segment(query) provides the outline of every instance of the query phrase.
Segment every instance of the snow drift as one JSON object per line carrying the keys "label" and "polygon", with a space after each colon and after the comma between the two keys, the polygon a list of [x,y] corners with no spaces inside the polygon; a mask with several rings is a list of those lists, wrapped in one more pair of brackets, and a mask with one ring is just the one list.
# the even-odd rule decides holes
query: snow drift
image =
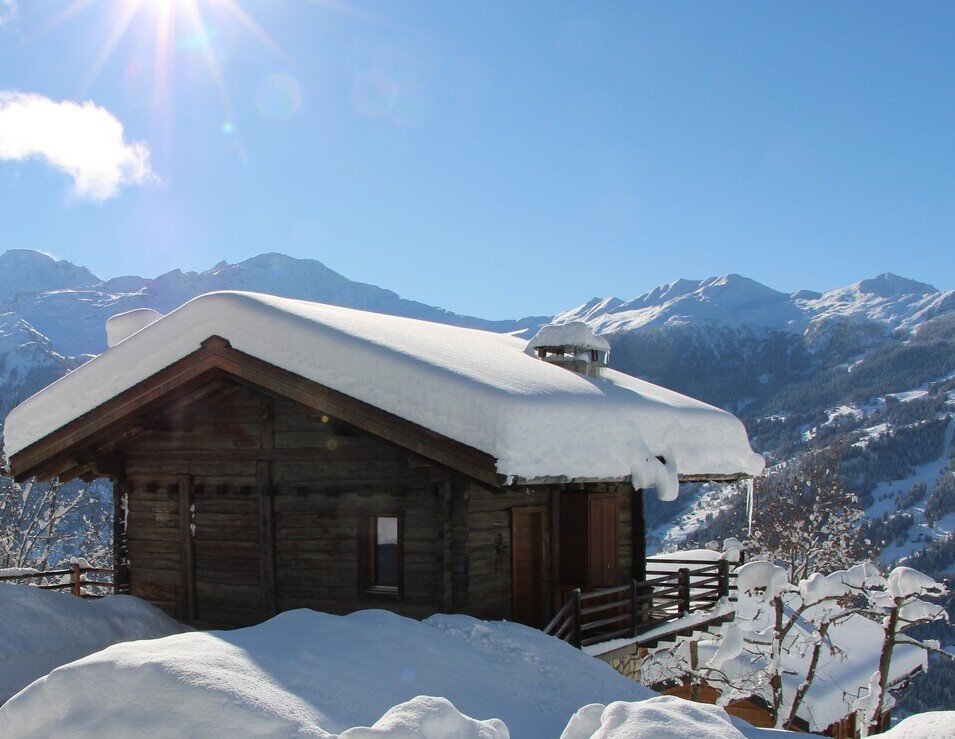
{"label": "snow drift", "polygon": [[[425,718],[437,727],[462,727],[464,736],[507,736],[493,719],[500,719],[516,737],[559,737],[571,715],[583,704],[645,699],[655,694],[570,646],[530,628],[506,622],[484,622],[465,616],[435,616],[422,623],[382,611],[364,611],[341,617],[303,610],[284,613],[259,626],[228,632],[192,632],[155,640],[120,644],[60,668],[29,686],[0,709],[0,736],[9,737],[56,735],[66,731],[73,737],[132,736],[147,730],[159,736],[304,735],[325,736],[356,727],[395,726]],[[472,724],[436,703],[417,699],[427,695],[447,698],[461,714],[480,720]]]}
{"label": "snow drift", "polygon": [[98,651],[117,642],[162,637],[182,632],[185,628],[142,600],[130,596],[118,595],[99,600],[86,600],[26,585],[2,584],[0,591],[0,703],[54,668]]}

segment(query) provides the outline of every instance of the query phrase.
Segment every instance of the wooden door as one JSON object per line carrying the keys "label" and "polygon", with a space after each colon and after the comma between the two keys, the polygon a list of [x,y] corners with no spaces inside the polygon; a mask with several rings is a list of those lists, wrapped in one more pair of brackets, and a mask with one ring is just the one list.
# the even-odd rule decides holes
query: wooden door
{"label": "wooden door", "polygon": [[615,494],[589,496],[589,572],[588,585],[595,588],[619,586],[619,501]]}
{"label": "wooden door", "polygon": [[511,620],[541,629],[545,624],[547,614],[546,605],[547,586],[545,548],[545,535],[546,509],[541,507],[512,508],[511,531],[512,563],[512,597]]}

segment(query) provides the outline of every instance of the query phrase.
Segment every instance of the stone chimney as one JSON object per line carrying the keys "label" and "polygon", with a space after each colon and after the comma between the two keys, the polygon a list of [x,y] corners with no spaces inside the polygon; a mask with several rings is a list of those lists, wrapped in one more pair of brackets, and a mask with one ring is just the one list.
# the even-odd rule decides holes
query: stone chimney
{"label": "stone chimney", "polygon": [[609,343],[602,337],[595,335],[588,325],[582,322],[570,322],[563,324],[551,324],[543,326],[528,343],[526,352],[534,353],[542,360],[590,377],[599,377],[600,369],[606,366],[610,348]]}

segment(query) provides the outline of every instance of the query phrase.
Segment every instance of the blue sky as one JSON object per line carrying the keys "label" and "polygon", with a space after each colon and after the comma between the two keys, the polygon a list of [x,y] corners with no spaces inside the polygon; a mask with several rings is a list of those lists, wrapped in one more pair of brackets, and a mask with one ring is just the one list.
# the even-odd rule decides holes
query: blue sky
{"label": "blue sky", "polygon": [[0,0],[0,248],[35,248],[86,266],[102,277],[205,269],[272,250],[319,260],[351,279],[378,284],[409,298],[492,319],[557,312],[596,296],[634,297],[662,283],[738,272],[782,291],[831,288],[889,271],[951,289],[955,282],[955,5],[947,2],[878,3],[505,2],[297,0]]}

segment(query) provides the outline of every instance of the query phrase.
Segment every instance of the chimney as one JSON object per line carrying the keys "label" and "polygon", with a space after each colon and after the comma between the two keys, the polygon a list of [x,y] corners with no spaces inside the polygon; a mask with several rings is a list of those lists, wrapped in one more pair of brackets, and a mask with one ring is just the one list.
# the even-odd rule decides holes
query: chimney
{"label": "chimney", "polygon": [[537,355],[540,359],[589,377],[597,378],[601,368],[606,367],[610,349],[609,343],[602,337],[595,335],[588,325],[582,322],[570,322],[563,324],[551,324],[543,326],[529,342],[526,351]]}
{"label": "chimney", "polygon": [[106,320],[107,346],[112,348],[133,334],[153,323],[163,316],[156,311],[148,308],[140,308],[111,316]]}

